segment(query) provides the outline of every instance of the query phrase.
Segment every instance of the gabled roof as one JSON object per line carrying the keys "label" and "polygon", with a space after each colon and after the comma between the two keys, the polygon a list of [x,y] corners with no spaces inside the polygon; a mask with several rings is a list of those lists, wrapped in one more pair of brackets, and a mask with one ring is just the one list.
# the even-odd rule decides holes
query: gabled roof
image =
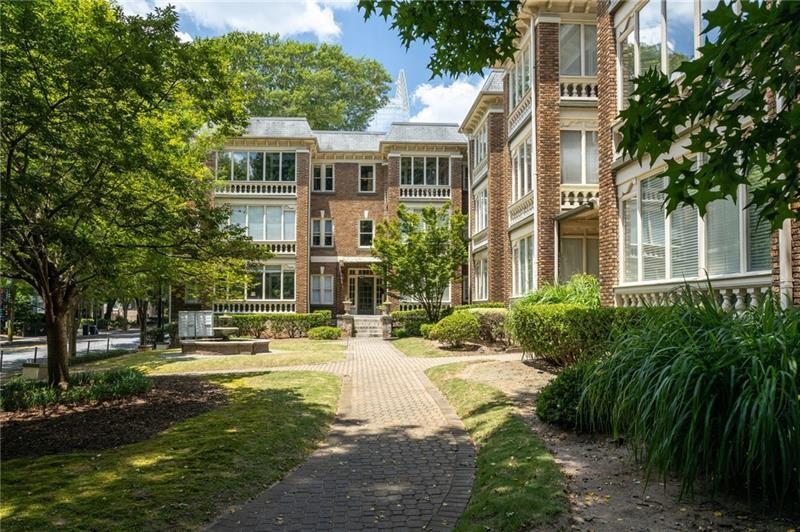
{"label": "gabled roof", "polygon": [[393,123],[384,137],[383,141],[389,143],[413,143],[411,142],[440,144],[445,143],[466,143],[466,137],[460,133],[458,124],[448,123],[423,123],[407,122],[405,123]]}
{"label": "gabled roof", "polygon": [[473,130],[490,107],[501,105],[504,94],[504,82],[505,70],[495,68],[490,71],[483,84],[478,94],[475,98],[460,127],[460,131],[471,134]]}
{"label": "gabled roof", "polygon": [[380,143],[386,133],[370,132],[328,131],[312,131],[317,140],[319,150],[327,152],[376,152],[380,151]]}
{"label": "gabled roof", "polygon": [[292,138],[301,138],[303,139],[314,138],[313,132],[305,118],[292,117],[288,118],[280,117],[252,117],[242,137]]}

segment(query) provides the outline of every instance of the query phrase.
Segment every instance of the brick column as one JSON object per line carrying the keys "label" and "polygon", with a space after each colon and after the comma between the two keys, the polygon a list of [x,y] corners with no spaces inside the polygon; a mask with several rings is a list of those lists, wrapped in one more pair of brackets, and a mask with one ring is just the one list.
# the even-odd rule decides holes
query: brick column
{"label": "brick column", "polygon": [[[385,201],[386,217],[391,218],[395,217],[400,203],[400,194],[399,190],[400,182],[400,158],[399,154],[391,154],[387,157],[386,176],[386,194]],[[400,309],[400,300],[395,297],[390,297],[391,306],[392,311],[396,311]]]}
{"label": "brick column", "polygon": [[559,23],[545,22],[536,26],[535,58],[536,104],[533,117],[536,130],[536,191],[535,230],[537,234],[536,258],[538,269],[537,285],[555,282],[555,247],[554,218],[560,211],[560,105],[559,72]]}
{"label": "brick column", "polygon": [[488,114],[488,167],[487,171],[488,213],[487,239],[488,243],[487,263],[488,273],[488,300],[506,302],[511,295],[511,252],[508,231],[508,218],[507,209],[511,199],[510,157],[507,141],[507,114],[497,112]]}
{"label": "brick column", "polygon": [[[787,279],[781,280],[781,253],[785,252],[781,248],[780,230],[773,232],[771,238],[772,278],[772,291],[777,300],[783,302],[782,292],[787,292],[791,303],[796,306],[800,305],[800,221],[792,219],[784,222],[782,229],[784,242],[788,241],[788,255],[788,264]],[[800,203],[793,205],[795,211],[800,210]],[[784,282],[790,282],[792,286],[787,286]]]}
{"label": "brick column", "polygon": [[611,125],[617,115],[616,58],[613,17],[610,11],[610,0],[598,0],[597,35],[598,73],[598,125],[599,189],[599,279],[601,287],[601,303],[608,306],[614,305],[613,288],[618,281],[618,267],[619,263],[618,248],[619,211],[614,174],[611,167],[613,160],[613,142]]}
{"label": "brick column", "polygon": [[[451,173],[450,183],[451,187],[451,202],[453,211],[464,212],[463,204],[464,204],[462,189],[462,183],[463,167],[464,161],[462,157],[450,157]],[[451,305],[455,306],[462,303],[462,278],[451,284],[451,292],[450,297]],[[461,269],[463,274],[464,268]],[[469,254],[467,259],[469,261]]]}
{"label": "brick column", "polygon": [[297,176],[296,239],[296,260],[295,283],[296,312],[301,313],[308,312],[310,295],[309,278],[309,251],[310,215],[309,211],[310,199],[309,195],[310,163],[310,152],[306,150],[298,150],[296,154]]}

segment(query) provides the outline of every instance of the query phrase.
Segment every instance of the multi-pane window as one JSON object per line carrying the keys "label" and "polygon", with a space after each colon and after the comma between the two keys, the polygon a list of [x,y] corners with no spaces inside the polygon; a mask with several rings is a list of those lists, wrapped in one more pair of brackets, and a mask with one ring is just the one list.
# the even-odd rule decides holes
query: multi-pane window
{"label": "multi-pane window", "polygon": [[623,282],[695,279],[710,276],[769,271],[771,267],[770,243],[771,231],[769,224],[761,220],[754,207],[746,207],[747,190],[742,186],[736,200],[726,199],[715,200],[708,205],[704,223],[704,231],[700,231],[701,219],[696,207],[684,206],[680,207],[667,216],[664,207],[664,179],[659,177],[642,180],[633,196],[623,199],[621,203],[623,239]]}
{"label": "multi-pane window", "polygon": [[512,167],[512,201],[516,201],[526,195],[533,189],[532,151],[532,142],[530,138],[511,149]]}
{"label": "multi-pane window", "polygon": [[514,296],[520,296],[525,294],[534,289],[534,277],[533,262],[534,258],[533,243],[533,236],[528,236],[512,243],[512,291]]}
{"label": "multi-pane window", "polygon": [[597,72],[597,33],[595,25],[573,24],[561,24],[559,37],[560,45],[560,74],[567,76],[595,76]]}
{"label": "multi-pane window", "polygon": [[359,192],[366,193],[370,193],[375,192],[375,164],[369,164],[367,165],[359,165]]}
{"label": "multi-pane window", "polygon": [[[633,78],[644,73],[650,69],[657,69],[674,78],[676,70],[683,61],[692,60],[696,55],[695,24],[696,13],[703,13],[716,7],[719,0],[700,0],[673,2],[666,0],[649,0],[626,21],[619,32],[618,47],[618,58],[621,76],[619,82],[619,105],[623,108],[627,107],[627,101],[634,88]],[[707,35],[703,37],[714,39],[714,35]]]}
{"label": "multi-pane window", "polygon": [[[531,84],[530,49],[528,45],[515,56],[515,61],[509,73],[509,86],[510,108],[513,109],[517,106],[530,90]],[[527,43],[527,40],[522,41]]]}
{"label": "multi-pane window", "polygon": [[359,247],[371,247],[373,242],[374,234],[374,224],[373,220],[359,220]]}
{"label": "multi-pane window", "polygon": [[317,219],[312,219],[312,240],[311,245],[315,247],[333,247],[333,220],[326,218],[319,218]]}
{"label": "multi-pane window", "polygon": [[275,265],[260,266],[251,271],[245,286],[245,295],[247,300],[293,300],[295,297],[295,271],[286,266]]}
{"label": "multi-pane window", "polygon": [[597,131],[562,130],[560,138],[561,162],[561,184],[598,184],[598,162]]}
{"label": "multi-pane window", "polygon": [[450,162],[449,157],[444,157],[418,156],[416,157],[401,157],[400,168],[401,185],[449,186],[450,182]]}
{"label": "multi-pane window", "polygon": [[217,153],[216,162],[216,178],[226,180],[251,181],[296,181],[296,154],[292,152],[235,151],[222,151]]}
{"label": "multi-pane window", "polygon": [[311,274],[311,305],[332,305],[334,297],[333,280],[333,275]]}
{"label": "multi-pane window", "polygon": [[231,209],[230,224],[246,228],[248,236],[257,241],[294,241],[296,236],[296,214],[294,209],[290,207],[270,206],[233,206]]}
{"label": "multi-pane window", "polygon": [[476,167],[486,159],[488,152],[488,120],[485,120],[482,125],[478,129],[474,138],[474,155],[473,166]]}
{"label": "multi-pane window", "polygon": [[487,300],[488,296],[488,266],[487,257],[474,261],[474,300]]}
{"label": "multi-pane window", "polygon": [[567,282],[574,274],[581,273],[588,273],[598,277],[599,273],[599,242],[597,237],[573,237],[565,236],[559,239],[558,254],[559,252],[558,267],[558,277],[560,282]]}
{"label": "multi-pane window", "polygon": [[487,188],[483,188],[474,194],[474,232],[477,233],[485,229],[488,224],[488,192]]}
{"label": "multi-pane window", "polygon": [[334,164],[320,164],[313,166],[312,181],[312,191],[317,192],[330,192],[334,191]]}

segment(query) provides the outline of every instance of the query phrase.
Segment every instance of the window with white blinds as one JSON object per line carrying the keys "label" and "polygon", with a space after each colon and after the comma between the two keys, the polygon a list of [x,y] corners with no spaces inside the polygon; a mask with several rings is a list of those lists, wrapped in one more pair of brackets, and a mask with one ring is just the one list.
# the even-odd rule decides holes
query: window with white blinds
{"label": "window with white blinds", "polygon": [[747,232],[748,244],[747,255],[747,271],[754,271],[767,270],[771,269],[771,228],[768,221],[761,219],[758,208],[751,206],[746,209]]}
{"label": "window with white blinds", "polygon": [[664,179],[659,176],[641,181],[641,208],[643,273],[645,280],[657,280],[666,278],[665,212],[663,205],[665,197],[661,192],[664,188]]}
{"label": "window with white blinds", "polygon": [[697,276],[699,271],[698,234],[698,226],[699,218],[697,209],[691,206],[683,206],[678,208],[670,214],[671,273],[673,278],[693,278]]}
{"label": "window with white blinds", "polygon": [[622,210],[623,232],[623,279],[627,282],[634,282],[638,280],[638,215],[637,202],[635,198],[631,198],[622,201],[621,210]]}
{"label": "window with white blinds", "polygon": [[728,199],[720,199],[712,202],[708,205],[706,223],[706,264],[709,275],[737,273],[741,271],[740,256],[740,209],[736,203]]}

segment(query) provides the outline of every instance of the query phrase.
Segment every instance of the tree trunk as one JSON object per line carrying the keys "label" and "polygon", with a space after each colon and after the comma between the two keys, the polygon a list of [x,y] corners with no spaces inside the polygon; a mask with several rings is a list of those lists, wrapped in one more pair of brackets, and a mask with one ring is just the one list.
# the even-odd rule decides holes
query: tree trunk
{"label": "tree trunk", "polygon": [[122,311],[122,318],[123,316],[122,325],[122,330],[126,332],[129,330],[129,325],[127,317],[128,302],[126,298],[121,299]]}
{"label": "tree trunk", "polygon": [[16,282],[13,278],[10,282],[9,296],[8,301],[7,328],[8,341],[13,343],[14,335],[14,313],[16,302],[17,287]]}
{"label": "tree trunk", "polygon": [[147,313],[149,304],[149,300],[145,299],[136,298],[137,316],[137,321],[140,328],[140,345],[146,345],[147,321]]}
{"label": "tree trunk", "polygon": [[106,322],[110,321],[113,310],[116,303],[116,298],[109,298],[106,302],[106,307],[103,318]]}
{"label": "tree trunk", "polygon": [[47,328],[47,344],[48,384],[52,387],[59,387],[66,390],[68,383],[68,361],[69,353],[68,344],[69,340],[68,329],[68,324],[70,320],[70,314],[74,312],[73,301],[54,301],[52,297],[45,298],[45,316]]}
{"label": "tree trunk", "polygon": [[73,358],[77,356],[77,331],[79,322],[77,309],[69,313],[70,318],[68,324],[69,353],[69,357]]}

